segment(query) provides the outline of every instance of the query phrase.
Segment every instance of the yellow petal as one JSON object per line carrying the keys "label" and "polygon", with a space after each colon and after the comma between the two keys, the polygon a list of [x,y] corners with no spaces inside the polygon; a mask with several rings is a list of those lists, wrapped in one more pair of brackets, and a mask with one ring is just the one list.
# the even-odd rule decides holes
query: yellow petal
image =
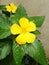
{"label": "yellow petal", "polygon": [[23,32],[31,32],[36,30],[36,24],[32,21],[28,22],[30,21],[26,18],[24,17],[19,20],[20,25],[22,28]]}
{"label": "yellow petal", "polygon": [[17,7],[12,3],[10,3],[11,8],[12,10],[11,9],[12,13],[15,13],[17,9]]}
{"label": "yellow petal", "polygon": [[36,37],[34,34],[30,33],[24,33],[20,34],[17,38],[16,36],[16,42],[19,44],[26,44],[26,42],[29,43],[33,43],[35,41]]}
{"label": "yellow petal", "polygon": [[14,3],[10,3],[10,6],[13,7],[15,6]]}
{"label": "yellow petal", "polygon": [[11,12],[11,8],[8,4],[6,7],[6,10],[9,12]]}
{"label": "yellow petal", "polygon": [[31,33],[27,33],[25,34],[26,40],[28,43],[33,43],[35,41],[36,37],[34,34]]}
{"label": "yellow petal", "polygon": [[22,31],[18,24],[13,24],[10,28],[11,33],[14,35],[21,33]]}
{"label": "yellow petal", "polygon": [[29,20],[26,18],[24,17],[19,20],[20,26],[24,29],[26,29],[27,28],[29,24]]}
{"label": "yellow petal", "polygon": [[25,34],[21,33],[23,34],[20,34],[20,35],[16,37],[16,42],[19,44],[26,44],[26,39]]}
{"label": "yellow petal", "polygon": [[15,5],[12,9],[12,13],[15,13],[17,9],[17,7]]}
{"label": "yellow petal", "polygon": [[29,26],[27,30],[30,32],[37,30],[36,29],[36,25],[32,20],[29,24]]}

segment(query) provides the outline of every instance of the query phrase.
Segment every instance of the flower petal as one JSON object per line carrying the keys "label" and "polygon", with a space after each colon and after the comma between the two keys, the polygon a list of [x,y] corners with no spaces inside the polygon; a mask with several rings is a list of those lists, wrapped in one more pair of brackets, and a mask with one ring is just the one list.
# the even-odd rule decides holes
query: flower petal
{"label": "flower petal", "polygon": [[29,24],[29,26],[27,30],[30,32],[35,31],[36,31],[36,25],[32,20]]}
{"label": "flower petal", "polygon": [[9,12],[11,12],[11,8],[8,4],[6,7],[6,10]]}
{"label": "flower petal", "polygon": [[16,42],[19,44],[26,44],[26,39],[25,34],[21,33],[23,34],[20,34],[20,35],[16,37]]}
{"label": "flower petal", "polygon": [[16,42],[19,44],[26,44],[26,42],[29,43],[33,43],[35,41],[36,37],[34,34],[30,33],[24,33],[20,34],[17,38],[16,36]]}
{"label": "flower petal", "polygon": [[12,3],[10,3],[10,5],[12,9],[12,11],[11,9],[12,13],[15,13],[17,9],[17,7]]}
{"label": "flower petal", "polygon": [[26,40],[29,44],[30,43],[34,42],[36,38],[37,37],[33,34],[31,33],[27,33],[25,34]]}
{"label": "flower petal", "polygon": [[15,5],[12,9],[12,13],[15,13],[17,9],[17,7]]}
{"label": "flower petal", "polygon": [[22,31],[18,24],[13,24],[10,28],[10,30],[13,35],[20,34]]}
{"label": "flower petal", "polygon": [[19,20],[20,25],[22,28],[23,32],[31,32],[36,30],[36,24],[32,21],[28,22],[30,21],[26,18],[24,17]]}
{"label": "flower petal", "polygon": [[13,9],[14,5],[15,7],[14,3],[10,3],[10,5]]}
{"label": "flower petal", "polygon": [[25,28],[26,29],[27,28],[29,24],[29,20],[26,18],[24,17],[19,20],[20,26],[24,29]]}

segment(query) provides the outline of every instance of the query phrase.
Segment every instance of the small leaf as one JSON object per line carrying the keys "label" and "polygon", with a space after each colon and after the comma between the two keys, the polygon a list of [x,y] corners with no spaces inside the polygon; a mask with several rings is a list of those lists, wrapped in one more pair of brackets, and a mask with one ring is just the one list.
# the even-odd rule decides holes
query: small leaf
{"label": "small leaf", "polygon": [[35,23],[37,27],[41,27],[44,21],[45,17],[46,16],[32,16],[34,17],[29,17],[27,18],[31,21],[34,20],[34,24]]}
{"label": "small leaf", "polygon": [[17,65],[21,65],[22,59],[25,54],[26,48],[27,48],[26,45],[18,45],[14,40],[13,45],[13,54],[15,61]]}
{"label": "small leaf", "polygon": [[16,11],[15,15],[11,16],[10,20],[11,20],[12,23],[17,23],[21,17],[27,17],[27,14],[25,8],[20,4],[18,7],[17,11]]}
{"label": "small leaf", "polygon": [[36,35],[41,34],[38,30],[35,31],[31,33],[34,33]]}
{"label": "small leaf", "polygon": [[11,46],[12,45],[8,44],[12,42],[6,42],[2,40],[2,43],[0,40],[0,60],[4,59],[8,54],[9,56],[9,54],[11,50]]}
{"label": "small leaf", "polygon": [[36,39],[34,43],[33,43],[28,47],[28,51],[29,55],[42,65],[48,65],[46,58],[45,53],[43,49],[43,47],[40,41]]}

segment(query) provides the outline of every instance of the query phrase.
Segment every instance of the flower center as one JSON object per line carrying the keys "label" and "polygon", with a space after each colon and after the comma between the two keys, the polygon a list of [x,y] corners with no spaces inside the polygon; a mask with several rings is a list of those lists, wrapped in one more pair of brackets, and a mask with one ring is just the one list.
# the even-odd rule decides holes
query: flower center
{"label": "flower center", "polygon": [[22,28],[22,33],[26,33],[27,31],[27,29],[26,28]]}

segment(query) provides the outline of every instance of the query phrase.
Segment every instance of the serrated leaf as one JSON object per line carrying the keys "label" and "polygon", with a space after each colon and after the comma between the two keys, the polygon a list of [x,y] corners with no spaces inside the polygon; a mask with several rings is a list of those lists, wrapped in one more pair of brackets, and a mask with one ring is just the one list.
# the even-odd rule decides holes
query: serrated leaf
{"label": "serrated leaf", "polygon": [[11,50],[11,45],[9,44],[10,42],[5,41],[7,42],[4,41],[0,41],[0,60],[4,59],[8,54],[9,56],[9,54]]}
{"label": "serrated leaf", "polygon": [[37,27],[41,27],[44,21],[45,17],[46,16],[32,16],[34,17],[29,17],[27,18],[31,21],[34,20],[34,24],[35,23]]}
{"label": "serrated leaf", "polygon": [[36,39],[34,43],[33,43],[28,47],[28,51],[29,55],[42,65],[48,65],[45,54],[43,47],[40,41]]}
{"label": "serrated leaf", "polygon": [[13,54],[15,61],[17,65],[21,65],[22,59],[26,52],[26,47],[27,49],[26,45],[18,45],[14,40],[13,45]]}
{"label": "serrated leaf", "polygon": [[25,8],[20,4],[18,7],[17,11],[16,11],[15,15],[11,16],[10,20],[11,20],[12,23],[17,23],[21,17],[27,17],[27,14]]}

